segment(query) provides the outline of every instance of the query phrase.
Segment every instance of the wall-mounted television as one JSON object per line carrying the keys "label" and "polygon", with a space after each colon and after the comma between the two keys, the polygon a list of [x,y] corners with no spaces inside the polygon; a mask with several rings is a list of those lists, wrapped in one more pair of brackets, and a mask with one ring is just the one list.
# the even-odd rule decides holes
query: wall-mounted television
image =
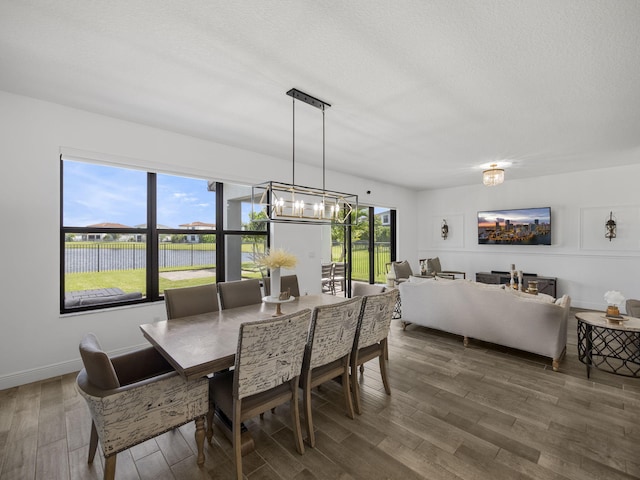
{"label": "wall-mounted television", "polygon": [[533,208],[483,211],[478,211],[478,244],[515,245],[551,245],[551,207]]}

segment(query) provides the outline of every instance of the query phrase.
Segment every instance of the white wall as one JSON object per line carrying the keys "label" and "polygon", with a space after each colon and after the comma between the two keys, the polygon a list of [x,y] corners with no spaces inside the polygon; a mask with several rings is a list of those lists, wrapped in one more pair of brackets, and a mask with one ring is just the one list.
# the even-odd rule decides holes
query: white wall
{"label": "white wall", "polygon": [[[1,226],[0,245],[3,286],[0,292],[2,327],[0,337],[0,389],[74,371],[80,368],[78,343],[83,333],[91,331],[97,334],[106,350],[114,353],[128,350],[146,344],[137,326],[165,317],[164,303],[160,303],[63,316],[59,315],[60,261],[59,156],[61,152],[92,152],[117,164],[134,165],[153,170],[251,184],[273,179],[276,172],[290,173],[290,162],[186,136],[7,93],[0,91],[0,154],[3,160],[2,187],[0,191]],[[327,188],[359,194],[369,204],[398,209],[399,256],[417,261],[416,192],[327,171]],[[276,246],[283,246],[300,256],[299,274],[303,291],[319,291],[320,263],[324,254],[321,247],[322,226],[276,228],[273,239]],[[296,181],[304,185],[316,185],[321,173],[319,169],[296,165]]]}
{"label": "white wall", "polygon": [[[511,181],[507,169],[505,183],[495,187],[485,187],[479,182],[473,186],[420,192],[419,197],[419,258],[440,256],[443,269],[466,271],[467,278],[475,279],[475,272],[494,270],[508,271],[512,263],[519,270],[558,278],[558,295],[570,294],[573,306],[603,310],[606,306],[602,295],[609,290],[619,290],[628,298],[640,298],[640,192],[637,187],[640,169],[638,165]],[[477,245],[477,211],[484,210],[539,207],[551,206],[552,216],[552,246]],[[611,210],[617,218],[618,230],[617,238],[610,241],[604,238],[605,224]],[[439,229],[443,218],[451,226],[448,240],[441,239]]]}
{"label": "white wall", "polygon": [[[59,314],[60,259],[59,160],[60,151],[93,152],[116,163],[160,171],[249,184],[273,179],[275,172],[290,173],[290,162],[190,137],[11,94],[0,92],[0,151],[4,165],[0,193],[1,225],[0,246],[3,287],[0,291],[2,332],[0,336],[0,389],[78,370],[80,365],[77,345],[83,333],[93,330],[109,352],[125,351],[146,344],[137,325],[166,317],[163,303],[63,316]],[[408,259],[416,270],[419,259],[439,255],[445,268],[466,271],[469,279],[478,271],[507,270],[512,262],[523,271],[558,277],[558,292],[570,294],[574,305],[591,308],[604,308],[603,292],[616,288],[628,297],[640,297],[640,194],[636,186],[640,173],[640,165],[525,180],[509,180],[499,187],[489,188],[480,185],[416,193],[412,191],[327,171],[327,188],[359,194],[361,203],[398,209],[398,259]],[[551,205],[554,229],[552,247],[478,245],[476,237],[477,210],[526,207]],[[319,291],[320,263],[327,254],[324,239],[328,234],[323,227],[274,226],[273,245],[284,247],[300,256],[298,269],[302,291]],[[321,171],[297,164],[296,180],[301,184],[316,185]],[[611,209],[618,218],[618,237],[611,242],[604,239],[604,223]],[[441,219],[446,218],[450,226],[450,238],[444,242],[439,236]]]}

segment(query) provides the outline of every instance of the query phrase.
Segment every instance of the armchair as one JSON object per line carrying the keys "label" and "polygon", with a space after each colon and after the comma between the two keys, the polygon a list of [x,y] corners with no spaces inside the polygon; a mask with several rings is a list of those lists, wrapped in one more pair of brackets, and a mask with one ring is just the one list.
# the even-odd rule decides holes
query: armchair
{"label": "armchair", "polygon": [[640,318],[640,300],[630,299],[628,299],[625,306],[627,315],[632,316],[630,317]]}
{"label": "armchair", "polygon": [[393,263],[391,265],[394,271],[396,283],[400,283],[408,280],[411,275],[414,275],[410,265],[408,261],[404,260],[402,261],[391,262]]}
{"label": "armchair", "polygon": [[93,463],[99,439],[105,457],[104,480],[114,480],[117,454],[136,445],[195,419],[196,423],[195,435],[198,451],[198,465],[204,464],[204,419],[208,409],[208,378],[188,382],[178,375],[153,347],[109,358],[101,348],[95,334],[89,333],[84,336],[79,346],[84,367],[77,376],[76,382],[79,393],[87,402],[92,418],[88,463]]}
{"label": "armchair", "polygon": [[454,279],[456,275],[462,275],[462,278],[466,278],[466,273],[461,271],[443,271],[440,262],[439,257],[433,257],[435,258],[424,259],[420,259],[420,263],[426,262],[426,274],[432,276],[436,276],[444,278]]}

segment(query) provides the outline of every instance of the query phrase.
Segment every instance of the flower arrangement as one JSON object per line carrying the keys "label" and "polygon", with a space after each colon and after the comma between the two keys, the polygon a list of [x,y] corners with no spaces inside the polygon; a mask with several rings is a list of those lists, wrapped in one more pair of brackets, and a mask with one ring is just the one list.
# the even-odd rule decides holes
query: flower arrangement
{"label": "flower arrangement", "polygon": [[608,291],[604,294],[604,298],[608,305],[620,306],[624,301],[625,299],[621,292],[617,291]]}
{"label": "flower arrangement", "polygon": [[257,258],[256,262],[257,264],[271,269],[278,268],[282,268],[291,269],[295,267],[297,263],[297,258],[292,254],[282,249],[271,249],[263,255]]}
{"label": "flower arrangement", "polygon": [[606,315],[612,317],[620,317],[619,306],[623,303],[625,299],[621,292],[617,291],[607,291],[604,296],[604,298],[608,305],[606,312]]}

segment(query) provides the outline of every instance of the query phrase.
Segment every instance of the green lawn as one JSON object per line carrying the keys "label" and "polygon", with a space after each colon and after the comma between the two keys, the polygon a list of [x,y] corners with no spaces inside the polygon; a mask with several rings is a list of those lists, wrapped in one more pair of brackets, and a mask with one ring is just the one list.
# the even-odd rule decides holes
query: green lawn
{"label": "green lawn", "polygon": [[[65,292],[83,290],[119,287],[126,293],[137,292],[141,292],[146,296],[146,284],[145,275],[146,273],[144,269],[134,269],[130,270],[125,270],[101,272],[77,273],[71,273],[66,275],[65,280]],[[159,288],[161,292],[169,288],[174,288],[199,285],[211,283],[215,283],[216,277],[212,276],[184,279],[172,281],[161,276],[159,282]],[[253,267],[253,264],[243,264],[243,278],[261,278],[260,272]],[[172,268],[164,271],[185,271],[190,269],[184,268]],[[201,268],[191,268],[191,270],[197,270]]]}
{"label": "green lawn", "polygon": [[[65,292],[93,289],[119,287],[126,293],[141,292],[146,295],[145,269],[126,270],[80,273],[70,273],[65,276]],[[352,258],[353,262],[352,280],[368,281],[368,253],[365,249],[353,252]],[[161,292],[165,289],[215,283],[217,277],[213,276],[185,279],[172,281],[161,276],[159,282]],[[253,263],[244,263],[243,268],[243,278],[261,278],[260,272]],[[166,247],[173,249],[203,249],[211,250],[212,244],[167,244]],[[175,267],[162,269],[166,272],[173,271],[198,270],[204,268],[216,268],[211,264],[210,266],[187,267]],[[386,283],[385,273],[378,273],[375,279],[376,283]],[[333,258],[338,258],[342,251],[340,247],[333,246]],[[241,249],[246,252],[252,252],[253,244],[244,244]],[[80,246],[91,242],[69,242],[64,246]],[[131,247],[131,242],[123,242],[119,246],[117,241],[109,245],[117,244],[119,248]],[[389,260],[385,260],[381,267],[384,269],[384,264]]]}
{"label": "green lawn", "polygon": [[[369,275],[368,273],[369,269],[369,252],[366,250],[357,250],[352,252],[352,280],[368,281]],[[379,258],[377,262],[381,263],[379,270],[375,277],[375,283],[386,283],[386,275],[384,271],[384,264],[390,261],[390,257],[388,258]],[[341,258],[342,252],[341,246],[334,246],[332,248],[332,258],[337,259]],[[343,261],[341,260],[333,260],[336,262]]]}

